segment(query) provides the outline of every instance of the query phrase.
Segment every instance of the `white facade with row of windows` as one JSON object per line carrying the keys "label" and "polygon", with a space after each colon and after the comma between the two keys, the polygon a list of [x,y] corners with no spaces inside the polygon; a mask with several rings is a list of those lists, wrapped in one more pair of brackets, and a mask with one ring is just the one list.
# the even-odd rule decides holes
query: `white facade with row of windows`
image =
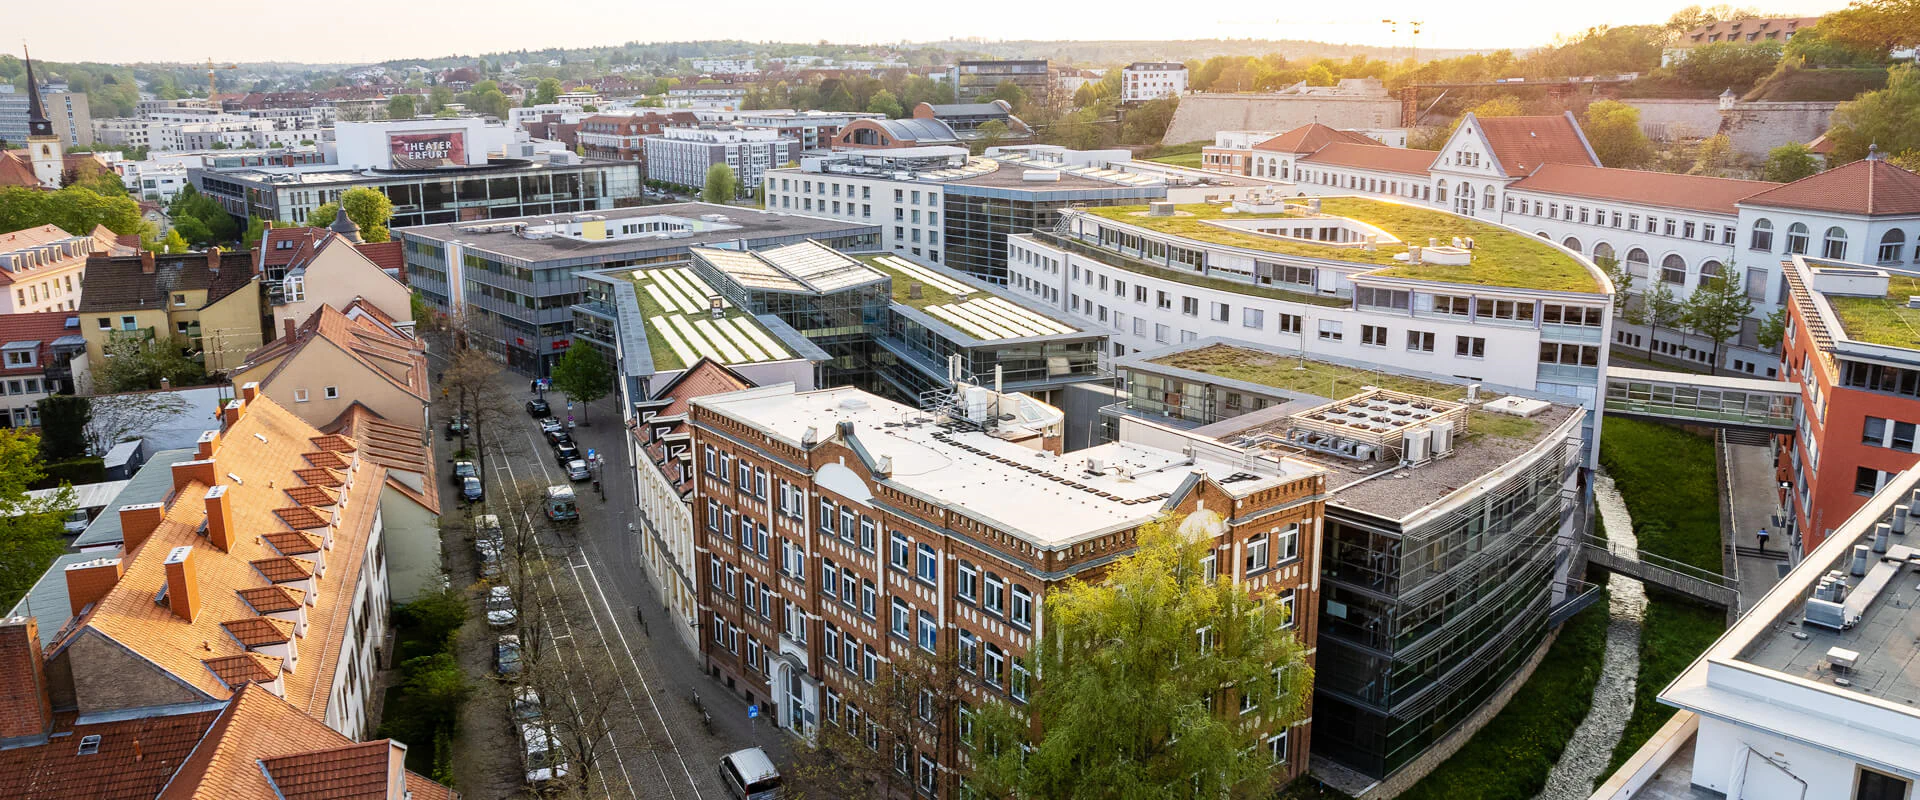
{"label": "white facade with row of windows", "polygon": [[797,168],[776,170],[767,175],[765,210],[833,218],[880,226],[882,248],[895,254],[933,263],[942,263],[942,192],[939,186],[870,176],[807,171]]}

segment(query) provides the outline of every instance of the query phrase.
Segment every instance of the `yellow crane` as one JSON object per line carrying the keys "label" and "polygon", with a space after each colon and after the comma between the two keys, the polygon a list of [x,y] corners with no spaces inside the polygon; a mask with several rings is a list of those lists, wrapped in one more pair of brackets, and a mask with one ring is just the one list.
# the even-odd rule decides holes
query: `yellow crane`
{"label": "yellow crane", "polygon": [[233,64],[222,66],[217,65],[210,57],[206,63],[208,74],[209,102],[214,102],[216,98],[216,79],[217,71],[222,70],[238,70],[237,65]]}

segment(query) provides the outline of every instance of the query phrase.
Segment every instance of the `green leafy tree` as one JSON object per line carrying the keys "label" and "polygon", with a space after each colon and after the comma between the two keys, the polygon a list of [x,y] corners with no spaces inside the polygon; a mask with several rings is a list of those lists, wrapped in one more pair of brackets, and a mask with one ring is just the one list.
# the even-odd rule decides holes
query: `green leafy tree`
{"label": "green leafy tree", "polygon": [[11,608],[36,582],[55,558],[65,550],[62,537],[64,517],[73,509],[73,495],[70,487],[50,498],[36,499],[27,496],[28,489],[43,480],[46,475],[40,453],[39,436],[20,429],[0,429],[0,606]]}
{"label": "green leafy tree", "polygon": [[1626,319],[1631,324],[1649,327],[1646,351],[1648,361],[1653,359],[1653,345],[1658,329],[1675,327],[1683,321],[1686,310],[1685,301],[1676,297],[1666,281],[1654,280],[1642,294],[1639,303],[1628,303]]}
{"label": "green leafy tree", "polygon": [[176,227],[168,230],[164,236],[150,241],[147,247],[150,251],[161,254],[175,254],[184,253],[190,251],[190,246]]}
{"label": "green leafy tree", "polygon": [[1773,72],[1782,58],[1782,48],[1779,42],[1736,43],[1720,42],[1689,48],[1685,57],[1673,68],[1676,76],[1695,89],[1717,93],[1728,88],[1741,94]]}
{"label": "green leafy tree", "polygon": [[1688,174],[1695,175],[1721,176],[1731,165],[1734,157],[1732,141],[1728,135],[1722,133],[1703,139],[1695,150],[1695,160],[1693,166],[1688,170]]}
{"label": "green leafy tree", "polygon": [[[1115,561],[1100,584],[1069,581],[1045,599],[1046,636],[1036,638],[1035,674],[1044,676],[1025,712],[998,701],[980,709],[977,733],[985,738],[972,750],[975,783],[989,795],[1046,798],[1221,797],[1234,790],[1271,788],[1271,759],[1259,745],[1265,732],[1300,720],[1311,692],[1312,672],[1283,608],[1254,597],[1245,585],[1223,575],[1208,581],[1202,560],[1215,544],[1196,519],[1163,518],[1139,529],[1136,551]],[[1236,714],[1244,695],[1259,713]],[[1016,746],[1039,730],[1029,753]]]}
{"label": "green leafy tree", "polygon": [[392,213],[391,200],[377,190],[362,187],[348,190],[342,194],[339,203],[330,202],[323,204],[309,213],[306,225],[313,227],[329,227],[335,220],[342,204],[346,207],[348,216],[360,229],[362,239],[369,243],[390,241],[391,235],[389,225]]}
{"label": "green leafy tree", "polygon": [[572,400],[580,403],[583,422],[589,405],[611,392],[614,376],[613,368],[606,357],[592,346],[577,343],[570,346],[553,368],[552,380],[554,388],[564,393]]}
{"label": "green leafy tree", "polygon": [[97,226],[104,226],[117,234],[149,234],[150,227],[142,219],[138,204],[123,192],[115,196],[105,196],[83,185],[77,184],[51,192],[18,186],[0,188],[0,231],[11,231],[51,224],[75,235],[87,235]]}
{"label": "green leafy tree", "polygon": [[171,248],[173,239],[181,239],[181,253],[190,248],[189,244],[202,246],[218,242],[217,238],[198,217],[188,216],[176,217],[166,240],[167,246]]}
{"label": "green leafy tree", "polygon": [[1163,138],[1177,110],[1179,100],[1176,96],[1148,101],[1127,114],[1121,128],[1121,142],[1129,144],[1156,144]]}
{"label": "green leafy tree", "polygon": [[995,119],[981,124],[976,130],[978,137],[976,141],[982,150],[997,146],[1003,142],[1010,133],[1007,125],[1002,121]]}
{"label": "green leafy tree", "polygon": [[1745,319],[1753,310],[1752,300],[1746,295],[1738,271],[1726,269],[1720,275],[1704,277],[1684,303],[1682,318],[1685,325],[1695,333],[1713,342],[1714,362],[1716,366],[1722,363],[1722,346],[1738,334]]}
{"label": "green leafy tree", "polygon": [[96,389],[104,393],[139,392],[160,388],[160,382],[163,377],[175,388],[202,385],[208,381],[203,365],[184,354],[191,345],[183,339],[146,339],[138,335],[112,335],[103,349],[106,357],[103,365],[95,368]]}
{"label": "green leafy tree", "polygon": [[71,395],[53,395],[38,401],[41,432],[40,446],[42,459],[51,462],[87,456],[88,443],[86,429],[91,420],[91,402],[88,397]]}
{"label": "green leafy tree", "polygon": [[450,88],[443,85],[436,85],[429,90],[426,110],[430,113],[437,113],[454,101],[454,96]]}
{"label": "green leafy tree", "polygon": [[1840,104],[1831,115],[1827,136],[1834,146],[1828,157],[1828,166],[1837,166],[1864,158],[1870,147],[1876,145],[1881,153],[1899,153],[1920,148],[1920,70],[1910,64],[1889,68],[1887,88],[1861,94],[1851,101]]}
{"label": "green leafy tree", "polygon": [[1304,79],[1309,86],[1323,87],[1336,85],[1338,81],[1336,76],[1332,71],[1322,64],[1315,64],[1307,69]]}
{"label": "green leafy tree", "polygon": [[1920,41],[1920,0],[1857,0],[1847,8],[1828,15],[1817,27],[1825,37],[1842,42],[1869,52],[1886,53],[1899,47],[1909,47]]}
{"label": "green leafy tree", "polygon": [[715,163],[707,170],[701,200],[708,203],[723,204],[732,202],[737,196],[737,180],[731,167],[723,163]]}
{"label": "green leafy tree", "polygon": [[1790,182],[1816,174],[1819,170],[1818,162],[1806,144],[1797,142],[1792,142],[1770,149],[1764,168],[1764,178],[1769,181]]}
{"label": "green leafy tree", "polygon": [[866,112],[884,114],[890,118],[899,118],[905,116],[905,111],[902,105],[892,92],[883,89],[874,94],[868,102]]}
{"label": "green leafy tree", "polygon": [[1589,105],[1582,128],[1591,146],[1603,165],[1614,168],[1631,169],[1641,167],[1651,160],[1653,153],[1652,145],[1640,127],[1639,109],[1614,100],[1602,100]]}
{"label": "green leafy tree", "polygon": [[1614,285],[1613,308],[1616,318],[1625,316],[1630,296],[1629,292],[1634,282],[1634,278],[1630,271],[1625,268],[1618,259],[1608,256],[1595,256],[1592,261],[1605,272]]}
{"label": "green leafy tree", "polygon": [[1005,100],[1016,112],[1025,109],[1031,98],[1026,90],[1011,80],[1002,80],[988,97],[987,100]]}
{"label": "green leafy tree", "polygon": [[391,97],[388,103],[387,112],[390,119],[401,120],[413,119],[416,114],[416,101],[414,96],[409,94],[399,94]]}
{"label": "green leafy tree", "polygon": [[1784,57],[1801,66],[1810,68],[1863,67],[1885,64],[1889,57],[1889,49],[1864,46],[1829,35],[1830,27],[1823,22],[1812,29],[1799,29],[1784,47]]}
{"label": "green leafy tree", "polygon": [[554,78],[544,78],[538,81],[535,91],[529,99],[529,105],[551,104],[557,102],[557,98],[562,88],[561,82]]}
{"label": "green leafy tree", "polygon": [[1770,351],[1778,349],[1784,339],[1786,324],[1786,311],[1784,307],[1777,309],[1762,320],[1756,333],[1758,344],[1763,348]]}

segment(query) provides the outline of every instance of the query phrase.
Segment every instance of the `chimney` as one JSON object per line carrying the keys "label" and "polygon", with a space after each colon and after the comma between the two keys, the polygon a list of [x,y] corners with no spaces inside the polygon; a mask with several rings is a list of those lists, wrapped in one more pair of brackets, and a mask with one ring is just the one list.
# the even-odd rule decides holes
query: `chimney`
{"label": "chimney", "polygon": [[169,391],[171,388],[170,379],[164,376],[160,378],[160,391]]}
{"label": "chimney", "polygon": [[155,253],[143,250],[140,255],[141,261],[141,270],[143,274],[151,275],[155,273]]}
{"label": "chimney", "polygon": [[288,339],[292,339],[296,332],[296,327],[295,320],[290,317],[283,320],[283,336]]}
{"label": "chimney", "polygon": [[197,442],[196,458],[204,460],[213,458],[220,444],[221,436],[219,430],[207,430],[201,435]]}
{"label": "chimney", "polygon": [[218,483],[217,463],[210,459],[197,460],[178,462],[172,466],[173,478],[173,488],[177,493],[191,483],[197,482],[210,487]]}
{"label": "chimney", "polygon": [[124,570],[123,561],[117,558],[101,558],[68,565],[64,572],[72,617],[79,617],[88,606],[101,600],[117,583]]}
{"label": "chimney", "polygon": [[197,576],[193,559],[193,547],[181,546],[171,549],[164,563],[166,575],[168,604],[173,613],[189,622],[193,620],[198,610]]}
{"label": "chimney", "polygon": [[244,401],[238,398],[230,400],[223,410],[223,431],[229,431],[240,419],[244,411]]}
{"label": "chimney", "polygon": [[252,403],[257,398],[259,391],[259,386],[258,382],[250,382],[240,386],[240,398],[247,403]]}
{"label": "chimney", "polygon": [[237,532],[232,516],[231,500],[226,497],[227,486],[215,485],[208,489],[204,497],[206,508],[208,537],[213,546],[224,552],[228,552]]}
{"label": "chimney", "polygon": [[38,637],[37,622],[33,617],[18,616],[0,619],[0,705],[10,712],[0,716],[0,740],[29,736],[45,736],[50,730],[52,714],[44,670],[44,653]]}
{"label": "chimney", "polygon": [[141,545],[154,531],[163,520],[166,507],[158,503],[145,503],[122,506],[118,511],[123,533],[122,553],[131,553]]}
{"label": "chimney", "polygon": [[209,272],[217,275],[220,269],[221,255],[221,248],[216,246],[209,249],[206,254],[207,266]]}

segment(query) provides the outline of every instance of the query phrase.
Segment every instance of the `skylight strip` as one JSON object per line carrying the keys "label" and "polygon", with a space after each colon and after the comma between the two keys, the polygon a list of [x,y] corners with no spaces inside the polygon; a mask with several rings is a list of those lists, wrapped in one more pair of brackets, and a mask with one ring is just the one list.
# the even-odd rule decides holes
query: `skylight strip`
{"label": "skylight strip", "polygon": [[680,360],[683,365],[690,365],[699,359],[694,349],[688,346],[672,328],[662,320],[651,326],[650,330],[656,331]]}
{"label": "skylight strip", "polygon": [[707,337],[708,341],[722,353],[726,359],[724,363],[741,363],[751,360],[725,336],[724,332],[718,330],[709,319],[696,319],[691,323],[694,327]]}
{"label": "skylight strip", "polygon": [[689,323],[685,317],[675,316],[669,318],[671,322],[689,342],[701,355],[721,363],[729,363],[724,357],[721,352],[710,343]]}
{"label": "skylight strip", "polygon": [[791,353],[778,341],[756,323],[744,317],[734,317],[728,321],[754,339],[764,351],[768,352],[772,358],[779,359],[791,357]]}

